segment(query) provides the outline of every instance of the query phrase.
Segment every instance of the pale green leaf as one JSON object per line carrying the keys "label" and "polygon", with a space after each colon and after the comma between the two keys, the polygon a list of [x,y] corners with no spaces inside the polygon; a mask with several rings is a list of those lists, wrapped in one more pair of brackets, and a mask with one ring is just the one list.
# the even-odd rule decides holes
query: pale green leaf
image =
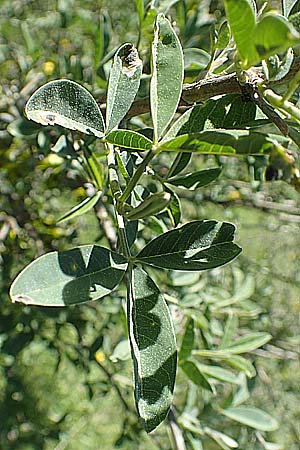
{"label": "pale green leaf", "polygon": [[228,358],[225,358],[225,361],[232,367],[236,369],[241,371],[247,375],[247,377],[252,378],[256,375],[256,371],[255,368],[249,360],[239,355],[232,355]]}
{"label": "pale green leaf", "polygon": [[300,44],[300,36],[289,22],[282,16],[270,13],[263,16],[257,24],[255,31],[253,42],[255,43],[256,50],[260,57],[260,59],[264,59],[274,54],[286,51],[290,47]]}
{"label": "pale green leaf", "polygon": [[226,11],[226,15],[242,62],[243,68],[247,68],[259,61],[259,57],[254,44],[255,29],[256,27],[255,13],[253,9],[253,3],[249,0],[224,0]]}
{"label": "pale green leaf", "polygon": [[151,431],[159,425],[167,415],[172,402],[176,372],[177,356],[175,337],[170,313],[162,295],[158,288],[146,272],[138,268],[134,268],[130,274],[128,301],[128,325],[134,368],[135,400],[139,416],[147,432]]}
{"label": "pale green leaf", "polygon": [[41,87],[31,96],[26,105],[25,109],[25,113],[28,118],[44,125],[59,125],[72,130],[76,130],[99,137],[103,137],[104,125],[102,115],[100,110],[96,102],[90,93],[82,86],[72,81],[62,79],[49,82]]}
{"label": "pale green leaf", "polygon": [[120,47],[115,56],[110,74],[107,98],[106,121],[106,133],[107,133],[117,126],[127,113],[136,95],[139,88],[142,71],[142,61],[139,59],[137,51],[132,44],[126,43]]}
{"label": "pale green leaf", "polygon": [[128,339],[124,339],[117,344],[109,358],[111,361],[115,363],[119,361],[125,361],[129,359],[130,359],[130,347]]}
{"label": "pale green leaf", "polygon": [[106,141],[117,146],[123,147],[125,148],[143,151],[151,150],[152,146],[152,141],[143,135],[134,131],[129,130],[119,129],[120,130],[111,131],[105,138]]}
{"label": "pale green leaf", "polygon": [[178,38],[169,21],[163,14],[158,14],[156,22],[156,27],[152,49],[152,59],[153,71],[150,88],[150,95],[151,111],[154,129],[154,141],[157,142],[170,122],[177,108],[180,99],[182,87],[184,70],[182,49]]}
{"label": "pale green leaf", "polygon": [[238,442],[229,436],[216,430],[212,429],[208,427],[205,427],[204,432],[219,444],[219,446],[225,450],[229,448],[238,448],[239,446]]}
{"label": "pale green leaf", "polygon": [[179,228],[167,232],[150,241],[140,252],[136,258],[140,262],[158,267],[179,270],[200,270],[211,269],[223,265],[235,258],[241,251],[240,247],[233,243],[235,228],[232,224],[224,222],[208,221],[193,221]]}
{"label": "pale green leaf", "polygon": [[69,211],[59,218],[58,223],[66,221],[82,215],[89,211],[90,210],[95,206],[102,194],[101,190],[93,196],[85,199],[79,204],[74,207]]}
{"label": "pale green leaf", "polygon": [[256,132],[245,130],[223,130],[219,129],[212,131],[204,131],[199,133],[185,134],[179,136],[167,142],[162,143],[158,150],[162,151],[191,152],[205,154],[236,155],[259,155],[269,153],[273,150],[274,146],[271,139],[266,135]]}
{"label": "pale green leaf", "polygon": [[267,413],[257,408],[251,407],[237,406],[239,407],[234,407],[223,410],[220,412],[227,417],[233,420],[261,431],[272,431],[278,429],[278,424],[276,420],[271,416]]}
{"label": "pale green leaf", "polygon": [[228,383],[236,384],[240,384],[239,378],[232,372],[219,366],[210,365],[198,364],[197,365],[202,373],[217,380]]}
{"label": "pale green leaf", "polygon": [[223,352],[229,352],[232,354],[240,354],[249,352],[254,350],[262,346],[268,342],[272,337],[270,334],[262,332],[254,332],[238,338],[233,341],[231,345],[226,347],[227,348],[222,347]]}
{"label": "pale green leaf", "polygon": [[127,263],[124,257],[105,248],[94,245],[85,245],[70,250],[59,252],[51,252],[40,257],[27,266],[17,277],[11,286],[10,295],[13,302],[19,302],[30,305],[53,306],[63,306],[82,303],[98,299],[108,294],[117,287],[123,277],[127,267]]}

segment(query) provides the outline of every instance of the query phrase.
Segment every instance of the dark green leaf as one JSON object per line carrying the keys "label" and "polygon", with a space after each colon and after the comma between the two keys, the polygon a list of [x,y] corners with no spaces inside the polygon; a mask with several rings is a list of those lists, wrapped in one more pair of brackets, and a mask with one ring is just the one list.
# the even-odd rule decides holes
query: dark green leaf
{"label": "dark green leaf", "polygon": [[137,51],[132,44],[127,43],[122,45],[115,55],[112,68],[110,74],[107,98],[106,123],[106,132],[110,131],[118,125],[128,111],[136,95],[139,88],[142,71],[142,61],[139,59]]}
{"label": "dark green leaf", "polygon": [[174,227],[177,227],[181,220],[181,206],[180,199],[175,192],[171,191],[171,190],[166,188],[166,191],[170,193],[172,195],[171,200],[168,206],[167,205],[167,210],[170,216],[172,223]]}
{"label": "dark green leaf", "polygon": [[206,377],[201,372],[194,362],[188,360],[184,360],[180,365],[180,366],[189,379],[195,384],[203,388],[212,392],[213,392],[212,386],[210,384]]}
{"label": "dark green leaf", "polygon": [[177,155],[175,160],[171,167],[169,172],[169,176],[174,176],[176,175],[186,168],[190,161],[192,156],[192,154],[187,152],[188,153],[181,153]]}
{"label": "dark green leaf", "polygon": [[177,229],[169,231],[158,237],[147,244],[136,257],[140,262],[158,267],[179,270],[200,270],[211,269],[223,265],[235,258],[242,251],[233,241],[235,228],[232,224],[213,221],[193,221]]}
{"label": "dark green leaf", "polygon": [[238,422],[256,429],[263,431],[272,431],[278,428],[278,424],[276,420],[271,416],[267,413],[257,408],[252,407],[248,407],[238,406],[239,407],[234,407],[223,410],[220,411],[227,417]]}
{"label": "dark green leaf", "polygon": [[179,352],[179,361],[181,361],[185,360],[190,357],[192,351],[194,347],[195,334],[194,329],[194,322],[193,318],[189,317],[186,323],[184,334],[182,340],[181,346]]}
{"label": "dark green leaf", "polygon": [[87,134],[95,135],[99,137],[103,137],[104,125],[102,115],[100,110],[96,102],[90,93],[80,85],[72,81],[62,79],[50,82],[39,88],[31,97],[28,101],[25,108],[25,112],[28,119],[33,120],[44,125],[59,125],[72,130],[77,130]]}
{"label": "dark green leaf", "polygon": [[69,211],[59,218],[58,222],[61,222],[75,218],[84,214],[90,210],[95,206],[102,194],[101,190],[92,197],[89,197],[84,200],[79,204],[74,207]]}
{"label": "dark green leaf", "polygon": [[59,252],[51,252],[40,257],[27,266],[17,277],[11,286],[10,295],[13,302],[20,302],[25,304],[47,306],[64,306],[74,304],[82,303],[98,299],[108,294],[117,287],[123,277],[127,267],[127,262],[124,257],[105,248],[94,245],[85,245],[67,251]]}
{"label": "dark green leaf", "polygon": [[292,11],[294,7],[299,1],[300,0],[282,0],[282,3],[283,13],[285,17],[288,17]]}
{"label": "dark green leaf", "polygon": [[210,169],[207,169],[196,172],[182,176],[174,178],[168,179],[167,182],[173,185],[185,187],[189,189],[193,187],[195,189],[202,187],[207,185],[213,181],[218,178],[222,170],[221,168],[214,168]]}
{"label": "dark green leaf", "polygon": [[205,131],[198,133],[180,135],[172,140],[164,143],[159,148],[160,151],[192,152],[205,154],[238,155],[254,155],[265,154],[271,152],[274,146],[270,138],[266,135],[255,132],[243,130],[223,130],[219,129],[214,131]]}
{"label": "dark green leaf", "polygon": [[20,118],[11,122],[7,127],[7,131],[13,136],[21,138],[31,137],[37,134],[40,130],[40,126],[37,125],[24,118]]}
{"label": "dark green leaf", "polygon": [[116,130],[109,133],[105,138],[106,141],[117,146],[132,149],[144,151],[152,149],[152,141],[143,135],[134,131],[119,129],[121,130]]}
{"label": "dark green leaf", "polygon": [[153,73],[151,81],[150,94],[151,111],[154,128],[154,141],[157,142],[170,122],[177,108],[181,94],[183,78],[183,55],[181,46],[179,40],[170,23],[163,14],[158,14],[156,22],[156,27],[152,50],[152,55]]}
{"label": "dark green leaf", "polygon": [[163,297],[155,284],[145,271],[135,267],[130,274],[131,278],[128,299],[128,324],[131,348],[134,366],[135,399],[138,412],[142,422],[147,432],[151,431],[159,425],[167,415],[172,402],[176,371],[177,355],[174,331],[169,311]]}

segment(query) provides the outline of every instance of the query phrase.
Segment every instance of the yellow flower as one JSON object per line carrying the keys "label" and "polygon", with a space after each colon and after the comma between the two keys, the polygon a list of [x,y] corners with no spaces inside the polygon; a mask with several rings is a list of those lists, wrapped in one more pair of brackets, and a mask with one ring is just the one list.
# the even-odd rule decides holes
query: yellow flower
{"label": "yellow flower", "polygon": [[46,75],[49,76],[53,74],[55,67],[55,66],[54,62],[50,61],[46,61],[43,65],[43,70]]}

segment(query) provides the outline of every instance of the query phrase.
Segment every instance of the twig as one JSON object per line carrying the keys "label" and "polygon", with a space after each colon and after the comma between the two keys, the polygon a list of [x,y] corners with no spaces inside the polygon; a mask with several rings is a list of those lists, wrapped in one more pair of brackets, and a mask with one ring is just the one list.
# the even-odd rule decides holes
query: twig
{"label": "twig", "polygon": [[174,444],[174,450],[186,450],[186,447],[182,432],[179,426],[178,425],[177,420],[171,407],[168,417],[168,421]]}

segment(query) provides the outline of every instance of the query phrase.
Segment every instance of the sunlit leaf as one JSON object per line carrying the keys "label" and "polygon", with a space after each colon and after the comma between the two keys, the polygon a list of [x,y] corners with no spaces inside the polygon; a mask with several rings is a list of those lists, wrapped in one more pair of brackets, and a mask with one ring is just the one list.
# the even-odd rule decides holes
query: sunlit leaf
{"label": "sunlit leaf", "polygon": [[245,69],[256,63],[259,59],[259,57],[255,47],[253,38],[255,35],[256,22],[255,18],[255,14],[251,0],[225,0],[226,15],[242,62]]}
{"label": "sunlit leaf", "polygon": [[135,397],[137,409],[141,420],[147,432],[151,431],[159,425],[167,415],[172,402],[176,371],[177,355],[174,331],[169,311],[163,297],[158,288],[146,272],[138,268],[134,268],[131,273],[130,285],[128,297],[128,325],[134,368]]}
{"label": "sunlit leaf", "polygon": [[119,130],[111,131],[105,138],[106,141],[117,146],[123,147],[125,148],[139,150],[144,151],[152,149],[152,141],[143,135],[134,131],[121,129]]}
{"label": "sunlit leaf", "polygon": [[72,130],[77,130],[87,134],[91,134],[99,137],[103,137],[104,125],[102,115],[100,110],[96,102],[90,93],[82,86],[72,81],[62,79],[49,82],[41,87],[31,96],[26,105],[25,110],[27,118],[43,125],[59,125]]}
{"label": "sunlit leaf", "polygon": [[11,286],[10,295],[13,302],[19,302],[31,305],[54,306],[64,306],[74,304],[82,303],[98,299],[108,294],[117,287],[123,277],[127,267],[127,263],[124,257],[105,248],[94,245],[86,245],[62,252],[51,252],[40,257],[27,266],[17,277]]}
{"label": "sunlit leaf", "polygon": [[85,199],[79,204],[74,207],[58,219],[58,222],[61,222],[75,218],[84,214],[90,210],[95,206],[102,194],[101,190],[93,196]]}
{"label": "sunlit leaf", "polygon": [[300,36],[288,21],[282,16],[269,13],[263,16],[262,19],[258,22],[255,30],[254,41],[256,49],[261,59],[277,53],[283,52],[294,45],[300,44]]}
{"label": "sunlit leaf", "polygon": [[140,252],[136,258],[140,262],[158,267],[179,270],[200,270],[211,269],[225,264],[233,259],[241,252],[241,248],[233,243],[235,228],[232,224],[224,222],[208,221],[194,221],[174,230],[169,231],[159,236],[148,243]]}
{"label": "sunlit leaf", "polygon": [[110,75],[107,98],[106,121],[106,132],[108,132],[117,126],[126,114],[130,107],[136,95],[139,88],[142,71],[142,61],[139,59],[137,51],[132,44],[127,43],[120,47],[120,48],[115,55]]}
{"label": "sunlit leaf", "polygon": [[167,142],[162,143],[158,150],[162,151],[191,152],[204,154],[239,155],[256,155],[270,153],[274,147],[271,139],[266,135],[256,132],[244,130],[223,130],[219,129],[212,131],[205,131],[198,133],[187,134],[181,135]]}
{"label": "sunlit leaf", "polygon": [[251,407],[238,406],[226,409],[221,411],[222,414],[231,419],[243,424],[262,431],[272,431],[278,428],[278,424],[276,420],[271,416],[267,413],[257,408]]}
{"label": "sunlit leaf", "polygon": [[153,71],[150,88],[150,95],[151,111],[154,129],[154,142],[158,141],[171,120],[177,108],[181,94],[183,78],[183,54],[180,42],[168,19],[162,14],[158,14],[156,22],[156,27],[152,49],[152,59]]}

